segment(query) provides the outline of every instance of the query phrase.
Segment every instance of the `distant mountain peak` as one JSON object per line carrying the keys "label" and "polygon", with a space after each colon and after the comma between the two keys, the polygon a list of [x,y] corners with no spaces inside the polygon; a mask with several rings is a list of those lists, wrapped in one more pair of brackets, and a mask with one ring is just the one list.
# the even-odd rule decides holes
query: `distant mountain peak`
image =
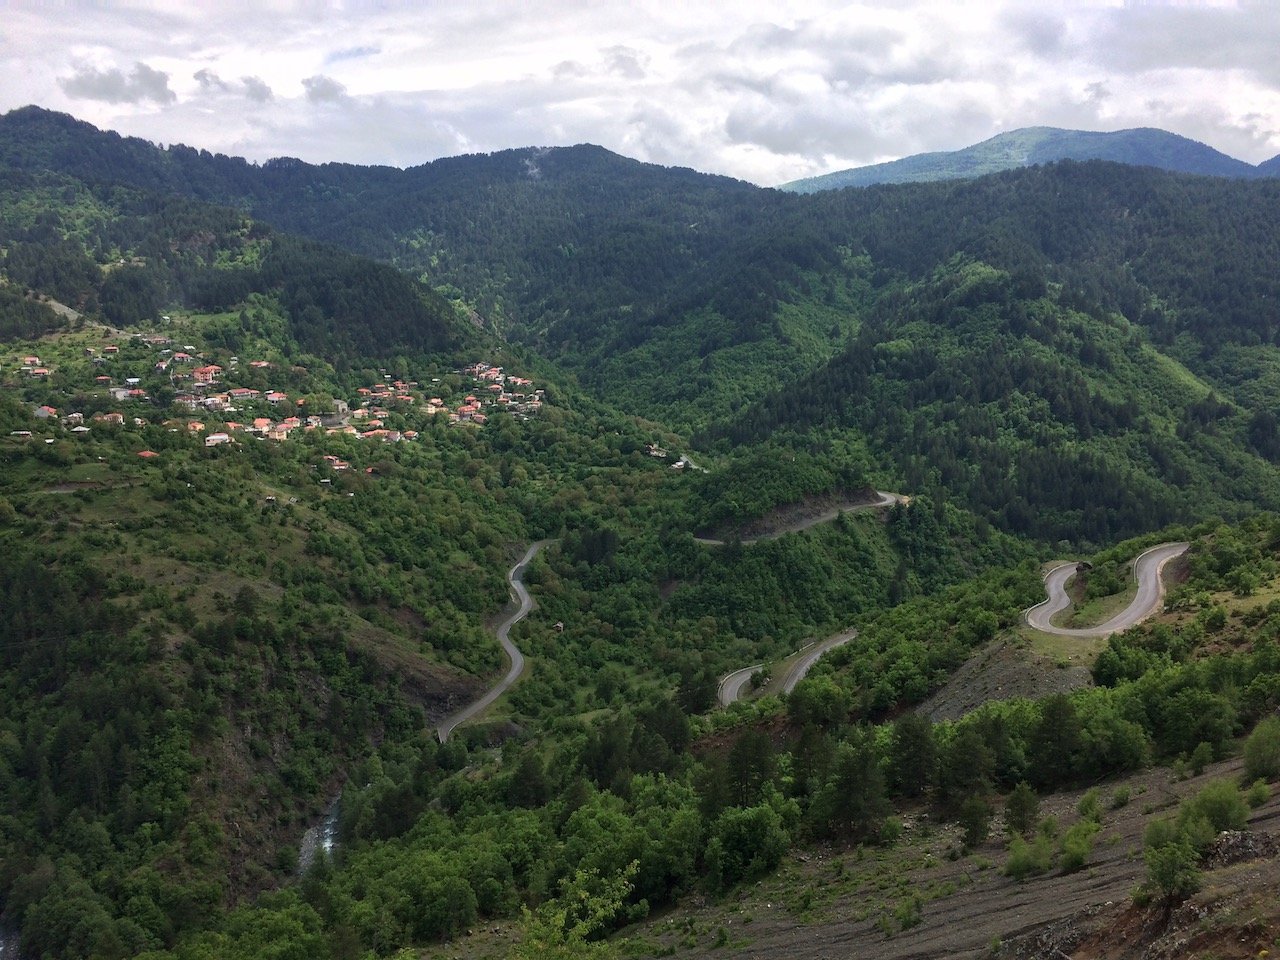
{"label": "distant mountain peak", "polygon": [[976,177],[1005,170],[1062,160],[1103,160],[1199,175],[1240,178],[1278,175],[1280,166],[1275,159],[1257,167],[1231,157],[1197,141],[1159,129],[1147,127],[1107,132],[1081,131],[1047,127],[1029,127],[1005,132],[961,150],[920,154],[885,163],[871,165],[781,184],[781,190],[803,193],[882,183],[921,182]]}

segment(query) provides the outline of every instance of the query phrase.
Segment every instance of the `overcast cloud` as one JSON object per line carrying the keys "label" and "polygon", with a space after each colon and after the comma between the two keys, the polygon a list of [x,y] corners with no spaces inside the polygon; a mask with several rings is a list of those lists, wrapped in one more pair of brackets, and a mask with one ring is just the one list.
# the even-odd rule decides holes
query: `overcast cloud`
{"label": "overcast cloud", "polygon": [[277,1],[266,11],[231,3],[210,14],[201,3],[65,4],[53,9],[5,7],[0,46],[0,110],[36,103],[127,134],[264,160],[274,155],[405,166],[460,152],[591,142],[642,160],[687,166],[767,184],[931,150],[956,149],[1006,130],[1035,124],[1101,130],[1153,125],[1189,136],[1252,163],[1280,154],[1280,3],[1269,0],[914,0],[844,3],[798,0],[680,5],[650,0],[606,5],[543,0],[454,3],[339,3],[330,8]]}

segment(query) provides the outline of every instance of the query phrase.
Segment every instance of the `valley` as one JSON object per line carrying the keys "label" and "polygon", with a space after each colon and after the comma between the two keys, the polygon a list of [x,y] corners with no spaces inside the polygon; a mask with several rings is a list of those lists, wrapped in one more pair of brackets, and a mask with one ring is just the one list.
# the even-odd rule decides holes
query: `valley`
{"label": "valley", "polygon": [[[186,960],[263,957],[968,956],[1135,956],[1192,937],[1228,957],[1275,947],[1277,916],[1260,900],[1275,872],[1237,849],[1269,850],[1275,832],[1280,661],[1280,296],[1275,275],[1280,192],[1268,178],[1214,179],[1101,161],[1046,164],[972,179],[793,195],[578,146],[453,158],[410,169],[247,162],[112,135],[32,107],[0,117],[0,661],[0,920],[23,957]],[[1242,834],[1230,856],[1215,844],[1222,829]]]}

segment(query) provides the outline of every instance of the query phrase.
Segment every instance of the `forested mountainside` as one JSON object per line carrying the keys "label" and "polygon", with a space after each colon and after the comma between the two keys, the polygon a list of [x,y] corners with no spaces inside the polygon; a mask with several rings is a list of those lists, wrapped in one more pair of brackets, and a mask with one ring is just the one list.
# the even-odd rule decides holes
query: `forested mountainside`
{"label": "forested mountainside", "polygon": [[1104,163],[1062,163],[963,182],[892,186],[798,198],[703,174],[639,164],[591,146],[446,159],[405,171],[281,161],[258,167],[173,146],[166,150],[99,131],[66,117],[31,108],[0,118],[0,159],[17,166],[51,165],[89,178],[167,189],[245,206],[269,222],[396,263],[479,309],[480,316],[563,363],[596,391],[646,391],[626,399],[658,403],[656,394],[682,389],[696,363],[727,369],[663,411],[696,421],[692,400],[725,380],[782,378],[837,350],[870,290],[924,277],[958,253],[1013,272],[1026,269],[1065,286],[1069,297],[1125,316],[1194,367],[1217,356],[1224,343],[1273,344],[1277,332],[1274,224],[1280,203],[1280,184],[1191,177]]}
{"label": "forested mountainside", "polygon": [[1106,160],[1124,164],[1206,176],[1246,178],[1268,175],[1266,165],[1254,166],[1224,154],[1200,142],[1158,129],[1144,128],[1107,132],[1080,131],[1046,127],[1030,127],[1002,133],[982,142],[959,150],[921,154],[790,182],[779,187],[790,192],[805,193],[885,183],[906,183],[977,177],[1010,169],[1065,160]]}
{"label": "forested mountainside", "polygon": [[[900,814],[965,825],[960,860],[983,844],[996,802],[1127,774],[1151,762],[1213,763],[1277,705],[1274,606],[1277,486],[1274,184],[1207,181],[1099,163],[1058,165],[972,181],[795,197],[712,176],[639,164],[593,147],[457,158],[406,171],[278,161],[260,167],[183,148],[160,149],[31,108],[0,120],[0,584],[11,599],[0,621],[0,918],[32,956],[192,960],[270,955],[345,958],[430,950],[481,925],[520,935],[495,955],[608,957],[621,949],[601,936],[684,898],[736,896],[807,846],[914,857]],[[1016,642],[1019,613],[1042,595],[1035,561],[1072,544],[1110,547],[1078,593],[1087,610],[1124,591],[1124,564],[1153,541],[1191,541],[1174,614],[1105,646],[1090,691],[994,705],[936,726],[910,713],[989,641]],[[544,545],[522,576],[538,607],[511,630],[531,669],[488,713],[441,744],[432,729],[503,672],[494,626],[509,595],[503,576],[533,541]],[[1089,862],[1095,819],[1058,834],[1032,816],[1024,833],[987,850],[1020,877]],[[1228,784],[1224,823],[1193,806],[1149,843],[1155,897],[1162,863],[1197,871],[1208,827],[1235,824],[1245,800]],[[298,875],[301,836],[340,791],[339,848]],[[862,918],[904,935],[940,887]],[[845,641],[792,688],[786,683],[805,643],[837,635]],[[746,699],[717,711],[718,680],[747,667]],[[677,950],[638,937],[626,949],[644,955]],[[747,524],[778,534],[742,543]],[[723,928],[718,949],[751,936]]]}
{"label": "forested mountainside", "polygon": [[1185,518],[1280,507],[1272,408],[1233,403],[1145,340],[1140,328],[1117,315],[1068,306],[1069,298],[1028,274],[1012,275],[980,263],[951,262],[928,279],[881,298],[842,351],[814,373],[765,396],[740,415],[711,427],[706,436],[727,449],[771,439],[776,444],[818,450],[849,434],[866,438],[869,460],[904,477],[904,488],[948,496],[1004,529],[1045,541],[1087,539],[1100,545]]}
{"label": "forested mountainside", "polygon": [[[675,725],[671,743],[682,749],[685,711],[706,711],[717,675],[753,658],[778,656],[857,614],[1030,552],[952,509],[897,515],[887,526],[871,516],[752,551],[711,551],[693,542],[694,528],[725,519],[725,490],[754,516],[812,494],[866,489],[865,463],[855,456],[776,462],[765,447],[745,485],[734,462],[709,461],[711,472],[670,468],[685,445],[671,432],[602,407],[458,321],[455,310],[389,267],[294,239],[227,209],[54,175],[7,172],[0,192],[0,242],[13,315],[0,356],[0,574],[8,597],[0,643],[4,920],[19,929],[25,950],[48,957],[127,956],[184,943],[220,923],[223,911],[290,880],[303,830],[350,775],[369,795],[349,794],[350,844],[385,841],[402,834],[421,814],[443,776],[484,762],[488,734],[436,748],[428,731],[499,671],[499,651],[485,624],[504,604],[503,573],[517,544],[548,536],[561,540],[534,573],[544,613],[525,642],[538,665],[506,700],[489,730],[512,732],[646,702]],[[527,863],[513,875],[511,851],[495,854],[496,887],[479,887],[479,907],[468,908],[453,865],[440,880],[461,895],[463,915],[508,916],[519,897],[544,895],[581,866],[581,854]],[[326,923],[324,938],[352,936],[367,946],[421,942],[457,931],[454,920]]]}
{"label": "forested mountainside", "polygon": [[290,322],[290,335],[304,347],[337,356],[352,353],[376,355],[395,350],[444,351],[466,344],[475,333],[450,303],[431,289],[380,263],[277,232],[230,209],[101,184],[90,186],[60,175],[0,171],[0,243],[5,247],[4,268],[10,285],[37,291],[76,310],[98,315],[109,324],[126,325],[155,318],[171,304],[208,311],[227,309],[254,294],[277,296]]}

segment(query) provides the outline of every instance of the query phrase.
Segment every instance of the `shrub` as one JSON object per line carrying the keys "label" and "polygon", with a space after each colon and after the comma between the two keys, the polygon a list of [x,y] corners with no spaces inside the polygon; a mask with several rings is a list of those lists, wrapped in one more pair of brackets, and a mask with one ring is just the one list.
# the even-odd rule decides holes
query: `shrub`
{"label": "shrub", "polygon": [[1280,717],[1271,716],[1261,721],[1255,728],[1247,740],[1244,747],[1245,777],[1246,781],[1263,780],[1273,780],[1280,776]]}
{"label": "shrub", "polygon": [[1038,816],[1039,806],[1038,797],[1029,784],[1023,781],[1009,794],[1005,804],[1005,818],[1006,828],[1010,834],[1025,836],[1035,823]]}
{"label": "shrub", "polygon": [[1063,871],[1069,873],[1080,869],[1085,863],[1092,848],[1095,837],[1100,828],[1097,822],[1091,819],[1084,819],[1072,826],[1064,835],[1061,842],[1061,866]]}
{"label": "shrub", "polygon": [[1209,763],[1213,762],[1214,756],[1213,747],[1207,742],[1201,741],[1190,755],[1189,766],[1193,775],[1198,776],[1202,774]]}
{"label": "shrub", "polygon": [[1017,880],[1022,880],[1030,876],[1047,872],[1052,864],[1053,846],[1052,839],[1041,833],[1030,843],[1020,837],[1014,837],[1010,842],[1009,857],[1004,870],[1005,874]]}
{"label": "shrub", "polygon": [[1267,802],[1270,796],[1270,791],[1266,782],[1260,779],[1258,779],[1250,786],[1245,795],[1246,803],[1253,809],[1257,809]]}
{"label": "shrub", "polygon": [[1102,815],[1100,792],[1096,787],[1086,792],[1079,802],[1076,810],[1082,818],[1087,821],[1100,822]]}
{"label": "shrub", "polygon": [[1219,780],[1207,785],[1193,798],[1183,804],[1179,814],[1179,825],[1202,818],[1207,822],[1213,833],[1225,830],[1237,830],[1243,828],[1248,818],[1249,809],[1238,787],[1229,780]]}

